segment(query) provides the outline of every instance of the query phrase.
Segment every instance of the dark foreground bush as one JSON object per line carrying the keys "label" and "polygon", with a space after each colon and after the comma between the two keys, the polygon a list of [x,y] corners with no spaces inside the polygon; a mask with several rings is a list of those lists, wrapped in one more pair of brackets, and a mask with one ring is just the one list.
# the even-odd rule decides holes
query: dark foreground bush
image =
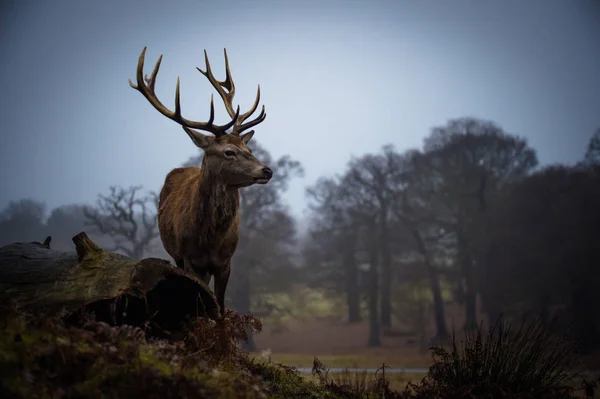
{"label": "dark foreground bush", "polygon": [[481,327],[465,334],[464,341],[457,342],[456,334],[451,336],[447,346],[431,347],[434,363],[416,391],[416,398],[540,398],[553,399],[572,398],[573,392],[574,372],[573,345],[551,333],[553,326],[545,326],[537,320],[522,325],[517,331],[513,331],[508,323],[500,320],[485,333]]}

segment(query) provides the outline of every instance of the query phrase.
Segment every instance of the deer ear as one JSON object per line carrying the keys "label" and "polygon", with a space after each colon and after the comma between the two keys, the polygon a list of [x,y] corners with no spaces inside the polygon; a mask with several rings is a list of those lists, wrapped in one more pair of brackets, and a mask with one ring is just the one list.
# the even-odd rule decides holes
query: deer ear
{"label": "deer ear", "polygon": [[206,135],[197,131],[188,128],[184,126],[182,127],[192,140],[197,147],[204,149],[212,145],[214,141],[214,137]]}
{"label": "deer ear", "polygon": [[244,144],[247,145],[249,141],[250,141],[254,134],[254,130],[252,130],[248,132],[242,135],[241,134],[241,138]]}

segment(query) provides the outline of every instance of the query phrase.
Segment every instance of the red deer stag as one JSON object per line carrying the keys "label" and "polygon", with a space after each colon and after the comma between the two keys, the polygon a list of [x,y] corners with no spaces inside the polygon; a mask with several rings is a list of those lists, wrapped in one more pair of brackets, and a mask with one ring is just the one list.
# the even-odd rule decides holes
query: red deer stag
{"label": "red deer stag", "polygon": [[[197,68],[210,82],[222,99],[231,121],[223,125],[214,125],[214,105],[212,96],[208,122],[199,122],[186,119],[181,115],[179,76],[176,84],[175,110],[171,111],[160,102],[155,93],[156,78],[162,60],[160,56],[149,78],[143,75],[146,47],[138,59],[136,86],[129,80],[131,87],[139,91],[155,109],[168,118],[180,124],[196,146],[205,151],[201,167],[184,167],[174,169],[167,175],[159,198],[158,223],[161,239],[165,249],[175,261],[176,265],[197,276],[208,284],[214,274],[214,291],[222,314],[224,310],[225,291],[229,280],[231,259],[237,247],[239,236],[239,220],[240,188],[269,182],[273,174],[272,170],[254,157],[247,145],[255,131],[242,132],[262,122],[266,117],[264,106],[259,116],[248,122],[244,123],[256,110],[260,100],[260,85],[254,104],[248,112],[241,114],[233,106],[235,87],[231,76],[226,49],[225,57],[226,79],[220,82],[213,76],[206,51],[205,55],[206,71]],[[215,136],[206,135],[191,128],[211,133]],[[225,133],[231,128],[231,133]]]}

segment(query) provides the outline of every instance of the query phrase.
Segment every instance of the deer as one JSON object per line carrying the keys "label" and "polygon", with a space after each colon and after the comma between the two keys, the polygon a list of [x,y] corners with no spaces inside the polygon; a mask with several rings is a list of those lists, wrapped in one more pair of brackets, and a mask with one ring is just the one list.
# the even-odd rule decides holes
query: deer
{"label": "deer", "polygon": [[255,184],[266,184],[272,179],[273,171],[254,156],[248,145],[254,134],[254,130],[246,131],[262,122],[266,119],[265,106],[256,118],[245,122],[256,110],[260,101],[260,85],[253,105],[246,113],[240,114],[240,107],[234,110],[235,87],[230,71],[227,52],[224,48],[226,78],[222,81],[217,80],[213,75],[206,50],[204,52],[206,71],[196,68],[211,84],[220,96],[231,119],[228,123],[221,125],[214,124],[214,95],[211,95],[210,114],[207,122],[192,121],[182,117],[180,101],[180,78],[177,78],[174,112],[162,105],[155,92],[155,83],[162,60],[161,54],[149,78],[143,74],[146,49],[145,46],[138,60],[136,75],[137,85],[129,80],[130,86],[140,92],[159,113],[181,125],[194,144],[205,152],[200,167],[178,167],[168,173],[159,195],[157,218],[160,238],[167,253],[174,259],[176,266],[199,278],[207,285],[214,275],[214,292],[219,308],[219,316],[223,316],[225,308],[225,293],[231,272],[231,260],[237,248],[240,232],[240,189]]}

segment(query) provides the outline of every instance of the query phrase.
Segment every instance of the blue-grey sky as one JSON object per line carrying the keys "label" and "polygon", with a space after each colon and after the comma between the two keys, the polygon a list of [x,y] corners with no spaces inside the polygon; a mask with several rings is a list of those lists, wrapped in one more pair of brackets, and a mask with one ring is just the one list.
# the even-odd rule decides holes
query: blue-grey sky
{"label": "blue-grey sky", "polygon": [[[554,162],[574,163],[582,157],[589,137],[600,124],[600,7],[595,0],[423,1],[295,1],[145,1],[17,0],[0,21],[0,147],[1,209],[11,200],[27,197],[45,201],[49,209],[66,203],[92,203],[99,192],[106,192],[110,185],[142,184],[147,189],[159,190],[167,173],[198,152],[180,126],[162,116],[126,81],[134,78],[138,55],[148,45],[146,71],[164,54],[156,88],[159,99],[172,108],[177,75],[181,76],[183,114],[191,119],[207,120],[212,87],[194,67],[204,67],[202,49],[207,49],[216,78],[224,78],[223,47],[227,48],[241,109],[251,106],[259,82],[268,115],[254,136],[275,156],[288,154],[302,162],[307,175],[293,184],[286,198],[297,216],[302,214],[305,187],[321,176],[341,172],[351,156],[375,151],[388,142],[401,149],[419,147],[431,128],[456,117],[471,116],[494,120],[509,132],[527,137],[543,164]],[[217,122],[226,122],[224,107],[216,101]]]}

